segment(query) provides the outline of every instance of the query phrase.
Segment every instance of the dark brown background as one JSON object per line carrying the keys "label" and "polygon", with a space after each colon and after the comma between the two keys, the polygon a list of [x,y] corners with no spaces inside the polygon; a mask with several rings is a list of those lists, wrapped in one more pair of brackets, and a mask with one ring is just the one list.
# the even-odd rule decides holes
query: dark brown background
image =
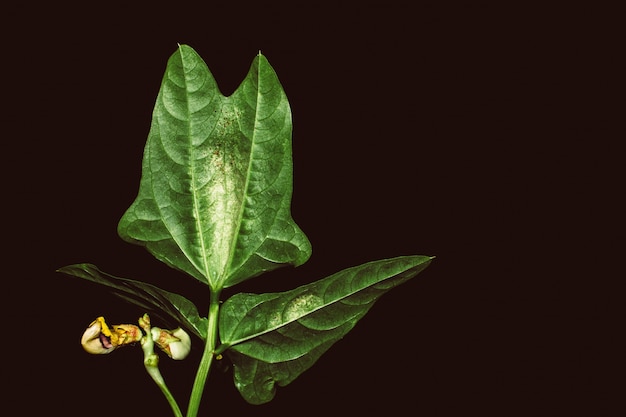
{"label": "dark brown background", "polygon": [[[243,292],[285,290],[367,261],[408,254],[436,255],[437,259],[424,273],[383,297],[357,327],[268,405],[248,406],[235,390],[229,373],[212,372],[200,413],[288,416],[295,413],[336,415],[511,416],[611,415],[612,390],[606,383],[613,364],[609,354],[615,340],[603,323],[617,308],[617,294],[608,290],[601,267],[618,232],[599,238],[619,192],[605,184],[618,172],[611,160],[617,153],[616,139],[609,127],[617,112],[606,101],[612,96],[613,36],[610,11],[538,6],[505,7],[484,2],[441,5],[420,2],[407,7],[388,2],[365,4],[230,6],[223,2],[217,6],[181,4],[166,8],[105,5],[80,8],[39,7],[8,11],[4,19],[21,22],[7,37],[3,60],[9,131],[4,141],[7,240],[5,308],[5,363],[18,365],[8,375],[11,397],[28,410],[36,404],[55,414],[105,416],[146,412],[168,416],[167,404],[142,369],[140,349],[118,351],[107,357],[89,357],[78,343],[85,325],[102,313],[112,322],[132,321],[142,313],[86,283],[53,273],[58,266],[90,261],[111,274],[148,281],[204,302],[202,286],[157,262],[141,248],[124,243],[116,234],[116,224],[137,193],[141,158],[153,107],[167,59],[181,42],[191,45],[205,60],[225,95],[233,93],[260,49],[278,73],[293,111],[294,186],[293,215],[313,243],[313,257],[304,267],[277,271],[240,285]],[[195,348],[189,360],[175,364],[163,359],[162,370],[174,394],[185,406],[200,352]]]}

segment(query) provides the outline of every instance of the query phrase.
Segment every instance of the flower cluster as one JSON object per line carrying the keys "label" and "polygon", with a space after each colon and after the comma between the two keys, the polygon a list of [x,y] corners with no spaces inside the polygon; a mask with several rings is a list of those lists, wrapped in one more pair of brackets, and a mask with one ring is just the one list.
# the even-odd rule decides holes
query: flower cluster
{"label": "flower cluster", "polygon": [[[81,339],[81,345],[86,352],[93,354],[107,354],[123,346],[133,345],[139,342],[144,343],[147,335],[139,326],[131,324],[108,325],[102,315],[92,322],[85,331]],[[179,328],[172,330],[167,330],[156,327],[148,328],[152,339],[157,346],[170,357],[176,360],[184,359],[189,353],[191,348],[191,341],[189,336],[183,329]]]}

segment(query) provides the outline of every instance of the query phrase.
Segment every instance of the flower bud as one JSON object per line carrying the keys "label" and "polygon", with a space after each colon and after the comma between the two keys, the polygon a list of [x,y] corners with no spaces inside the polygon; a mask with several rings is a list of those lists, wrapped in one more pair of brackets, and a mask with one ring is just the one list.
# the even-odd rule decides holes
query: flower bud
{"label": "flower bud", "polygon": [[143,334],[141,330],[138,326],[129,324],[114,325],[110,329],[103,317],[99,317],[93,321],[85,331],[81,339],[81,344],[84,350],[92,354],[108,354],[119,347],[140,341]]}
{"label": "flower bud", "polygon": [[191,340],[188,334],[183,329],[179,328],[170,331],[156,327],[151,328],[152,337],[156,345],[171,358],[177,360],[182,360],[189,354],[191,346]]}

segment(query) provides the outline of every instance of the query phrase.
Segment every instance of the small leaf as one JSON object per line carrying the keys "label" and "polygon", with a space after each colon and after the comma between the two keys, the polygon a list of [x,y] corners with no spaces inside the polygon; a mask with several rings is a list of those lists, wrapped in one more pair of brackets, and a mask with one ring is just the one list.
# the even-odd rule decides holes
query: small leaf
{"label": "small leaf", "polygon": [[196,306],[192,302],[180,295],[166,291],[150,284],[138,281],[116,277],[101,271],[94,265],[86,263],[64,266],[56,271],[69,275],[81,278],[109,287],[112,293],[152,313],[166,322],[168,318],[162,315],[166,314],[179,325],[195,334],[202,339],[206,341],[207,319],[199,316]]}
{"label": "small leaf", "polygon": [[140,186],[137,198],[120,220],[118,231],[122,238],[133,243],[143,245],[159,260],[192,276],[216,290],[227,287],[285,264],[301,265],[309,258],[311,251],[310,242],[293,220],[290,213],[292,189],[291,112],[286,96],[274,71],[261,53],[255,58],[245,79],[232,96],[224,98],[205,63],[191,47],[183,45],[170,57],[155,105],[151,127],[144,153]]}
{"label": "small leaf", "polygon": [[331,345],[343,337],[372,306],[379,297],[390,289],[410,279],[428,266],[432,258],[425,256],[407,256],[373,262],[347,269],[316,282],[283,293],[252,294],[238,293],[225,302],[220,311],[219,329],[223,346],[219,350],[225,350],[233,362],[235,384],[244,398],[251,403],[258,404],[270,401],[275,393],[275,384],[283,386],[291,382],[314,363]]}

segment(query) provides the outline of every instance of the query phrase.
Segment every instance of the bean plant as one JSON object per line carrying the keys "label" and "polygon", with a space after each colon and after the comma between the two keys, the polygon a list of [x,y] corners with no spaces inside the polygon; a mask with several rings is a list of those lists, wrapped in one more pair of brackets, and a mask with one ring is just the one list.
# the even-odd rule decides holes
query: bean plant
{"label": "bean plant", "polygon": [[[113,276],[88,263],[65,266],[58,271],[99,284],[118,296],[140,307],[146,313],[131,324],[109,324],[103,316],[91,321],[81,338],[84,351],[95,354],[107,354],[125,346],[142,346],[146,371],[162,391],[175,416],[183,417],[180,406],[169,390],[159,367],[160,352],[175,360],[185,359],[192,343],[200,343],[203,352],[187,404],[186,417],[197,416],[209,372],[215,361],[227,358],[231,365],[234,383],[244,400],[252,404],[263,404],[273,399],[277,387],[289,384],[310,367],[336,342],[345,336],[368,311],[382,294],[412,278],[427,267],[433,258],[428,256],[403,256],[369,262],[284,292],[262,293],[236,293],[226,300],[221,299],[222,290],[285,265],[300,266],[311,256],[311,243],[291,216],[292,178],[292,121],[289,103],[275,72],[259,51],[243,81],[231,96],[223,96],[206,64],[190,46],[180,45],[168,61],[154,109],[143,157],[141,178],[137,197],[120,219],[117,232],[123,240],[145,247],[159,261],[206,285],[209,310],[200,315],[195,304],[182,295],[164,290],[146,282]],[[173,328],[162,328],[169,322]]]}

